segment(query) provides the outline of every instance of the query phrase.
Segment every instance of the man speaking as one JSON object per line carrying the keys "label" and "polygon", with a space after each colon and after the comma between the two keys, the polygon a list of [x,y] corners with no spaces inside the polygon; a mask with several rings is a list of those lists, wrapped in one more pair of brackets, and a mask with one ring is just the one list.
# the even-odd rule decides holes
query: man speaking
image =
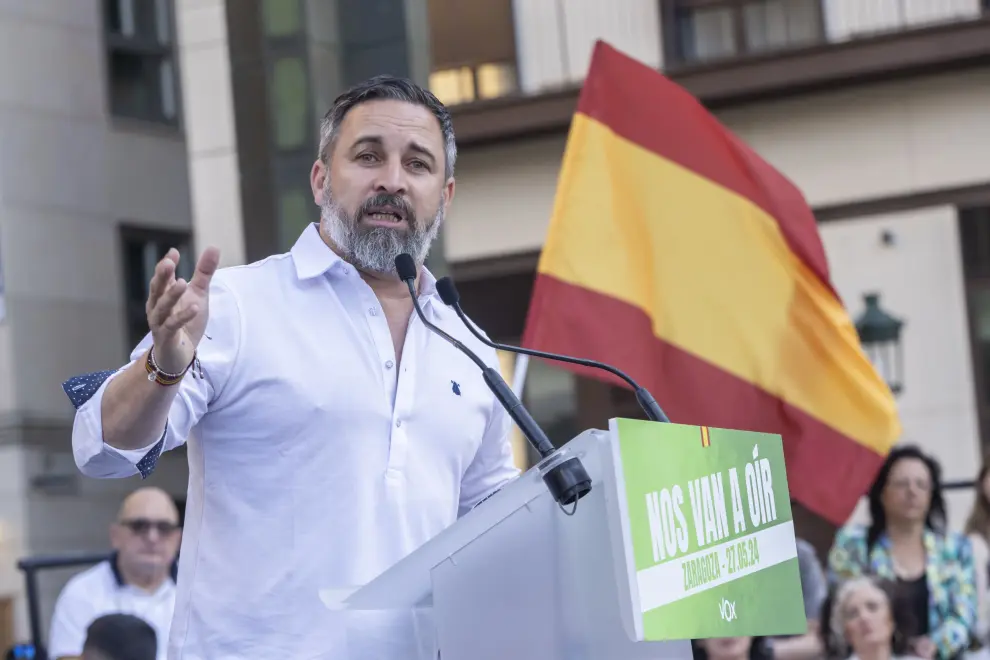
{"label": "man speaking", "polygon": [[409,613],[383,623],[377,617],[328,613],[317,596],[320,589],[361,586],[454,522],[458,516],[516,475],[509,441],[510,419],[489,391],[474,363],[424,327],[392,265],[397,254],[409,253],[418,265],[417,294],[430,320],[498,367],[496,354],[473,337],[436,295],[434,278],[422,265],[454,195],[455,142],[449,112],[432,94],[405,80],[378,76],[339,96],[322,123],[319,153],[309,176],[321,223],[308,226],[290,251],[252,264],[218,270],[219,251],[205,249],[189,282],[175,277],[178,254],[174,249],[156,267],[146,307],[150,331],[121,370],[72,378],[63,387],[77,408],[73,434],[74,455],[83,474],[108,478],[151,473],[161,453],[188,442],[189,492],[169,650],[170,660],[214,660],[260,658],[407,658],[412,642],[429,653],[432,635]]}

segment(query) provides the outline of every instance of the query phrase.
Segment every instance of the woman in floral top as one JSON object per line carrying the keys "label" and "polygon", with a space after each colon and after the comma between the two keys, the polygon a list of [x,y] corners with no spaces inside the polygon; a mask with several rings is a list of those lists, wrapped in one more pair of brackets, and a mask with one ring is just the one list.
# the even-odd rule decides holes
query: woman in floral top
{"label": "woman in floral top", "polygon": [[969,648],[974,636],[977,607],[974,566],[970,542],[965,536],[945,532],[945,507],[940,486],[940,468],[934,460],[915,447],[898,447],[889,454],[869,493],[871,523],[868,527],[849,526],[839,531],[829,555],[829,574],[837,583],[866,573],[897,582],[912,605],[918,629],[911,632],[910,651],[921,658],[947,660],[959,657]]}

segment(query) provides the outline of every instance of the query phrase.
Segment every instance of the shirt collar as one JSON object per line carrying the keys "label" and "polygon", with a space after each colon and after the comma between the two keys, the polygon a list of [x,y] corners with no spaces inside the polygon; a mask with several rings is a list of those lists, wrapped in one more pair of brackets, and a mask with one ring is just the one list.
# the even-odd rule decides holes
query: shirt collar
{"label": "shirt collar", "polygon": [[420,271],[419,283],[418,287],[420,297],[431,297],[429,298],[439,297],[436,288],[436,278],[424,265]]}
{"label": "shirt collar", "polygon": [[310,223],[304,230],[290,251],[298,277],[302,280],[312,279],[326,273],[332,269],[343,267],[345,263],[335,252],[328,247],[321,237],[316,223]]}
{"label": "shirt collar", "polygon": [[[325,274],[335,269],[352,268],[348,263],[327,246],[320,235],[317,223],[310,223],[304,230],[290,251],[295,267],[297,275],[301,280],[311,279]],[[420,269],[419,286],[419,292],[420,298],[437,296],[436,285],[436,278],[425,266]]]}
{"label": "shirt collar", "polygon": [[[119,552],[114,551],[108,559],[113,577],[117,587],[122,588],[128,585],[119,567]],[[176,583],[178,570],[178,559],[176,558],[170,567],[169,578],[172,583]]]}

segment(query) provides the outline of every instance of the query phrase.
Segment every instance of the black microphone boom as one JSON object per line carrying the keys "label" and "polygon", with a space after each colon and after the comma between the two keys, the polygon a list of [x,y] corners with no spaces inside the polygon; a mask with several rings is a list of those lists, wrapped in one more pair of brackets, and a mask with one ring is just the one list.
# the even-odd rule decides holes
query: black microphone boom
{"label": "black microphone boom", "polygon": [[[556,450],[546,435],[496,369],[488,365],[476,354],[461,342],[448,334],[427,319],[419,304],[415,284],[418,269],[411,256],[405,253],[397,256],[395,260],[396,271],[400,279],[406,283],[417,315],[427,328],[461,351],[481,369],[485,382],[494,395],[542,458],[546,459],[554,454]],[[555,500],[562,505],[572,505],[591,490],[591,478],[577,457],[572,457],[564,460],[546,472],[543,478]]]}
{"label": "black microphone boom", "polygon": [[603,370],[615,375],[630,385],[640,406],[650,420],[660,422],[669,422],[668,418],[649,391],[642,387],[624,372],[610,365],[596,361],[578,358],[492,342],[480,332],[468,318],[461,307],[457,290],[452,280],[445,276],[436,282],[437,291],[444,303],[453,308],[462,321],[479,340],[490,347],[500,350]]}

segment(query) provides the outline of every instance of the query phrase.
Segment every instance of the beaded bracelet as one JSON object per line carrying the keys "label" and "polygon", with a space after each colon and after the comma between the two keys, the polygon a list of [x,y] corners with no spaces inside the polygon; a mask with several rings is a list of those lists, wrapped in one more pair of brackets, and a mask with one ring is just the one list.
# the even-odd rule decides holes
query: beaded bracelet
{"label": "beaded bracelet", "polygon": [[174,374],[163,371],[158,365],[154,356],[154,345],[149,349],[145,365],[149,382],[156,382],[163,386],[171,386],[177,384],[183,379],[187,372],[191,370],[194,377],[203,378],[202,368],[196,353],[188,366],[180,374]]}

